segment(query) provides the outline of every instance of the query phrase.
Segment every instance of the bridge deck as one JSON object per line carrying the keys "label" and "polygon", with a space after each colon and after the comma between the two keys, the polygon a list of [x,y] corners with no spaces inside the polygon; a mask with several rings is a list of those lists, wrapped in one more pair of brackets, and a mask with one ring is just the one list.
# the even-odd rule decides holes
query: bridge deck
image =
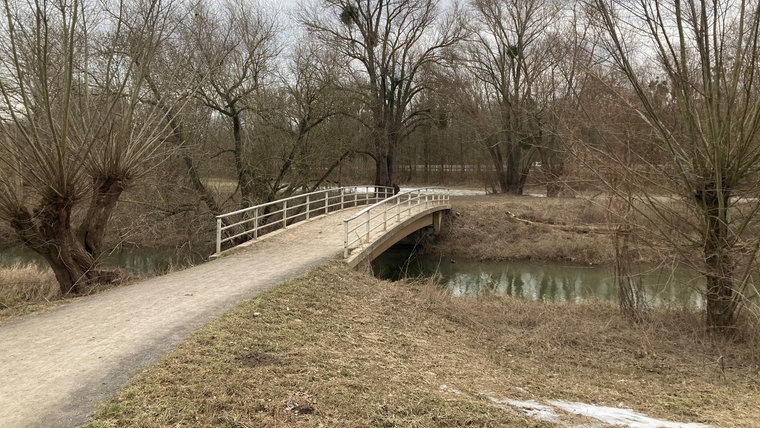
{"label": "bridge deck", "polygon": [[275,234],[225,257],[188,269],[115,289],[61,306],[48,312],[35,314],[0,325],[0,427],[70,427],[83,423],[100,402],[107,399],[141,369],[155,360],[202,325],[244,299],[258,294],[282,282],[301,275],[313,267],[340,256],[343,246],[343,218],[363,208],[359,207],[334,213],[289,228],[287,232]]}

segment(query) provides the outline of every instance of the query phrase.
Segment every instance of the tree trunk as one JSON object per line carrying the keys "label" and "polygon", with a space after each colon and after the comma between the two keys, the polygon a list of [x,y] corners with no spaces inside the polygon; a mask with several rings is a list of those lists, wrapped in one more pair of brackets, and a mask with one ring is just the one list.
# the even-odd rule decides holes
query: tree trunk
{"label": "tree trunk", "polygon": [[190,155],[184,154],[182,157],[186,167],[190,180],[192,186],[195,193],[205,204],[213,216],[214,215],[218,215],[222,213],[221,209],[213,195],[203,183],[201,180],[193,159]]}
{"label": "tree trunk", "polygon": [[81,241],[77,240],[71,224],[71,212],[74,201],[54,194],[44,197],[32,216],[26,209],[21,209],[14,213],[11,225],[18,236],[26,246],[44,257],[51,267],[59,284],[61,295],[75,295],[84,293],[97,276],[96,267],[98,262],[85,249]]}
{"label": "tree trunk", "polygon": [[522,173],[521,163],[522,157],[522,150],[520,146],[517,142],[512,141],[507,152],[505,175],[505,181],[506,185],[502,192],[517,195],[522,195],[525,180]]}
{"label": "tree trunk", "polygon": [[395,143],[387,136],[384,131],[379,131],[375,145],[376,153],[374,157],[375,161],[375,186],[381,186],[392,187],[395,183],[394,171],[395,163]]}
{"label": "tree trunk", "polygon": [[507,144],[507,157],[505,162],[502,152],[502,147],[501,143],[489,145],[488,149],[494,166],[494,170],[499,186],[499,192],[507,194],[522,195],[525,179],[520,163],[521,161],[521,148],[517,145]]}
{"label": "tree trunk", "polygon": [[122,180],[116,177],[109,177],[105,178],[93,178],[93,192],[88,210],[84,219],[80,226],[78,235],[85,249],[95,260],[99,259],[103,251],[104,242],[107,226],[113,211],[124,189],[124,184]]}
{"label": "tree trunk", "polygon": [[564,185],[561,178],[564,176],[564,160],[555,158],[556,157],[541,156],[542,163],[541,164],[541,168],[544,172],[544,178],[546,182],[547,197],[558,197],[564,189]]}
{"label": "tree trunk", "polygon": [[718,189],[715,183],[709,181],[695,195],[703,210],[705,216],[703,253],[705,258],[706,268],[706,291],[705,295],[707,323],[709,328],[727,332],[734,326],[739,302],[739,297],[733,286],[733,261],[729,251],[730,246],[728,224],[729,219],[728,207],[730,192],[725,189]]}
{"label": "tree trunk", "polygon": [[391,175],[391,171],[389,171],[389,166],[390,162],[386,153],[384,153],[375,155],[375,171],[376,173],[374,183],[377,186],[384,186],[391,187],[393,184]]}
{"label": "tree trunk", "polygon": [[500,146],[498,145],[490,145],[489,148],[489,153],[491,157],[494,167],[494,171],[499,187],[499,192],[505,193],[508,186],[505,173],[503,159]]}
{"label": "tree trunk", "polygon": [[236,110],[234,106],[230,106],[230,114],[233,124],[233,131],[235,163],[239,187],[241,192],[241,207],[245,208],[254,205],[256,200],[256,193],[255,178],[243,158],[242,126],[241,121],[240,112]]}
{"label": "tree trunk", "polygon": [[[179,148],[185,149],[187,140],[184,131],[183,123],[174,109],[166,105],[157,86],[149,75],[145,75],[145,79],[156,98],[159,106],[163,111],[172,130],[172,139]],[[181,155],[187,169],[191,184],[196,194],[206,205],[210,212],[214,215],[221,214],[221,210],[213,195],[203,183],[201,180],[193,159],[190,154],[185,152]]]}

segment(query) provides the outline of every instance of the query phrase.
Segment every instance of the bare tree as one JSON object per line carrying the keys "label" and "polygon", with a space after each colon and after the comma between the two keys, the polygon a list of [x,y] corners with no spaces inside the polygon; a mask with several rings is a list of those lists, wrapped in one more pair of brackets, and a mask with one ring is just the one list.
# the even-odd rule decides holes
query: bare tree
{"label": "bare tree", "polygon": [[576,141],[580,139],[581,124],[587,123],[587,119],[582,113],[583,102],[594,103],[593,95],[588,92],[594,92],[593,74],[589,71],[595,69],[598,60],[593,53],[598,45],[597,37],[584,20],[584,15],[579,3],[566,5],[559,13],[561,18],[553,22],[554,30],[545,35],[544,47],[548,56],[545,71],[538,75],[533,87],[533,94],[538,108],[533,110],[533,115],[538,131],[535,144],[537,157],[540,162],[540,175],[546,187],[547,196],[552,197],[557,196],[569,189],[566,179],[569,172],[565,162],[571,157]]}
{"label": "bare tree", "polygon": [[232,0],[213,5],[202,3],[196,5],[190,25],[186,26],[184,35],[186,43],[193,48],[186,63],[204,83],[196,92],[196,97],[215,114],[220,115],[229,121],[233,144],[229,152],[233,155],[242,207],[251,205],[266,192],[265,178],[256,171],[256,164],[252,151],[252,139],[245,135],[245,117],[256,113],[260,106],[255,98],[266,82],[273,79],[274,62],[280,51],[276,38],[277,30],[276,21],[255,8],[237,0]]}
{"label": "bare tree", "polygon": [[757,91],[760,32],[760,3],[755,1],[664,0],[638,1],[595,0],[588,2],[606,36],[608,53],[612,55],[615,66],[625,74],[637,103],[623,94],[623,100],[636,109],[661,144],[667,160],[658,165],[641,156],[630,178],[635,198],[632,207],[650,220],[650,225],[682,258],[704,273],[707,326],[728,333],[735,324],[760,243],[747,232],[756,225],[756,215],[760,206],[757,200],[757,174],[760,167],[760,98]]}
{"label": "bare tree", "polygon": [[370,154],[375,160],[375,184],[390,186],[395,182],[395,164],[398,147],[424,118],[413,102],[427,87],[421,76],[426,68],[441,61],[446,49],[461,41],[465,33],[460,16],[453,14],[440,20],[437,0],[323,0],[324,14],[307,16],[303,19],[307,30],[327,46],[340,52],[344,57],[345,64],[353,73],[353,80],[348,88],[360,99],[367,114],[356,116],[370,132],[372,145]]}
{"label": "bare tree", "polygon": [[[267,201],[274,200],[279,193],[291,193],[300,189],[311,189],[321,185],[337,165],[335,161],[339,161],[347,155],[340,143],[340,139],[326,130],[338,114],[345,111],[339,88],[341,76],[340,63],[334,59],[336,54],[317,44],[304,39],[294,50],[289,65],[289,73],[281,77],[282,81],[278,87],[279,93],[279,106],[264,114],[266,122],[279,131],[274,137],[278,141],[272,141],[271,145],[280,148],[275,157],[275,175],[270,179]],[[332,165],[324,165],[327,161]]]}
{"label": "bare tree", "polygon": [[542,108],[535,96],[536,86],[551,63],[550,50],[547,35],[551,33],[559,18],[559,8],[556,2],[545,0],[472,0],[471,5],[475,12],[476,19],[473,23],[475,35],[474,41],[468,45],[467,59],[470,69],[474,76],[482,82],[483,94],[496,128],[495,133],[485,140],[494,167],[501,192],[521,195],[540,137]]}
{"label": "bare tree", "polygon": [[167,30],[165,16],[172,4],[159,2],[119,3],[111,11],[98,4],[76,0],[43,0],[32,3],[5,1],[2,5],[4,42],[0,59],[0,162],[3,172],[0,183],[0,213],[24,244],[44,257],[53,269],[63,294],[84,292],[89,284],[111,279],[113,275],[98,269],[108,222],[123,190],[144,173],[160,149],[165,135],[163,112],[140,101],[145,87],[145,72],[163,35]]}
{"label": "bare tree", "polygon": [[[176,10],[172,16],[168,17],[176,22],[177,31],[167,35],[159,46],[155,57],[145,75],[145,80],[149,91],[144,97],[146,101],[159,107],[165,114],[165,118],[171,131],[168,141],[174,145],[173,153],[180,158],[186,172],[186,178],[197,199],[204,204],[212,215],[222,214],[222,204],[208,185],[201,171],[205,161],[212,157],[209,153],[202,150],[202,138],[198,138],[198,130],[208,125],[208,110],[200,106],[194,98],[205,78],[197,73],[192,67],[176,66],[180,64],[186,64],[196,53],[197,46],[186,38],[187,30],[184,26],[189,20],[191,27],[198,19],[189,19],[197,13],[195,5],[187,5]],[[199,156],[200,151],[203,157]]]}

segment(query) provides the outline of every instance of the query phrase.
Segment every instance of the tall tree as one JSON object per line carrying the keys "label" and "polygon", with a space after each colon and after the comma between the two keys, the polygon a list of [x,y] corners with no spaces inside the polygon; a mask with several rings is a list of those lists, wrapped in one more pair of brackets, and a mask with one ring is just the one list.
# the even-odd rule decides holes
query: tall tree
{"label": "tall tree", "polygon": [[[735,325],[745,289],[760,246],[760,241],[745,232],[757,224],[758,200],[757,174],[760,170],[760,98],[757,87],[760,46],[760,2],[744,0],[661,0],[643,1],[593,0],[593,12],[606,36],[607,47],[616,67],[625,74],[638,101],[624,100],[635,107],[659,140],[667,157],[667,164],[656,165],[644,158],[639,158],[636,167],[629,175],[635,195],[633,207],[651,220],[650,225],[687,261],[694,260],[692,249],[701,254],[695,266],[705,275],[706,322],[710,328],[727,332]],[[665,171],[652,180],[651,172]],[[656,191],[672,198],[657,198]]]}
{"label": "tall tree", "polygon": [[597,37],[584,20],[584,15],[580,4],[574,3],[565,6],[559,12],[560,18],[553,23],[553,31],[546,35],[545,49],[548,56],[545,71],[538,76],[533,86],[533,95],[537,108],[532,112],[538,131],[535,147],[540,166],[539,171],[546,187],[546,193],[548,197],[558,196],[568,188],[565,182],[569,173],[567,161],[571,156],[582,129],[581,124],[588,123],[582,112],[582,104],[588,101],[595,103],[589,92],[594,92],[593,75],[589,70],[594,70],[599,60],[593,54],[598,44]]}
{"label": "tall tree", "polygon": [[[320,133],[342,109],[338,92],[338,84],[341,73],[333,53],[313,42],[304,39],[292,52],[287,75],[281,76],[281,81],[276,98],[278,106],[264,114],[266,122],[278,131],[275,135],[271,145],[278,148],[277,153],[273,156],[275,172],[269,183],[267,202],[274,200],[282,192],[287,194],[302,188],[310,189],[321,185],[331,170],[324,172],[325,163],[336,152],[337,141],[328,141]],[[334,138],[333,134],[326,138]]]}
{"label": "tall tree", "polygon": [[367,114],[356,116],[370,132],[371,154],[375,162],[375,184],[389,186],[395,183],[395,164],[398,147],[424,118],[413,102],[428,87],[421,77],[426,68],[441,61],[446,49],[461,41],[465,34],[460,15],[452,14],[440,19],[438,0],[323,0],[324,13],[305,16],[304,21],[307,30],[327,46],[340,52],[345,58],[346,65],[353,73],[353,80],[347,89],[359,97]]}
{"label": "tall tree", "polygon": [[276,37],[277,31],[277,22],[259,10],[239,0],[230,0],[215,4],[198,3],[195,7],[191,25],[185,26],[185,42],[193,48],[186,63],[204,83],[196,92],[196,98],[215,113],[228,120],[233,145],[230,151],[233,157],[242,206],[251,206],[266,193],[266,179],[258,172],[252,145],[254,139],[245,135],[245,116],[256,114],[261,105],[257,101],[257,92],[274,79],[273,67],[280,50]]}
{"label": "tall tree", "polygon": [[473,42],[468,45],[467,59],[471,73],[483,83],[484,95],[497,131],[486,140],[487,148],[491,156],[501,192],[521,195],[541,134],[541,118],[544,106],[539,104],[535,94],[541,77],[551,65],[550,46],[547,41],[559,16],[559,4],[550,0],[472,0],[471,5],[476,18],[473,22],[475,36]]}
{"label": "tall tree", "polygon": [[197,46],[186,36],[189,31],[185,26],[193,26],[197,21],[197,4],[188,4],[175,11],[173,18],[177,24],[177,31],[167,36],[160,45],[156,57],[147,71],[145,79],[150,92],[144,97],[164,111],[166,120],[171,131],[169,139],[173,146],[173,154],[179,156],[186,172],[186,177],[190,188],[198,200],[204,204],[212,215],[222,214],[222,203],[218,201],[214,191],[208,185],[202,173],[204,162],[211,157],[206,151],[202,157],[197,154],[201,150],[203,138],[198,138],[198,130],[208,125],[208,109],[198,105],[194,97],[200,89],[200,84],[207,78],[195,72],[194,67],[177,67],[177,64],[186,64],[197,52]]}
{"label": "tall tree", "polygon": [[99,3],[76,0],[41,0],[33,3],[5,1],[2,5],[4,42],[0,56],[0,169],[0,216],[8,221],[20,240],[48,261],[56,276],[63,294],[84,292],[90,284],[108,279],[112,276],[99,268],[108,222],[123,190],[152,165],[166,135],[163,112],[152,105],[143,103],[141,97],[145,90],[145,71],[153,59],[157,47],[168,30],[166,15],[172,4],[155,1],[110,4],[113,10]]}

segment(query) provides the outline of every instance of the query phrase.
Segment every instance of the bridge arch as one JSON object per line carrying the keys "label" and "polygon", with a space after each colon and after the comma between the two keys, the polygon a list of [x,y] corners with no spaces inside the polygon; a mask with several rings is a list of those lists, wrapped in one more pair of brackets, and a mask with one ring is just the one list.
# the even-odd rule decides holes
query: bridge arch
{"label": "bridge arch", "polygon": [[414,232],[426,227],[432,226],[436,233],[441,229],[443,217],[451,208],[447,189],[434,188],[411,189],[372,205],[344,220],[344,259],[350,266],[354,267],[365,261],[371,261],[399,241]]}

